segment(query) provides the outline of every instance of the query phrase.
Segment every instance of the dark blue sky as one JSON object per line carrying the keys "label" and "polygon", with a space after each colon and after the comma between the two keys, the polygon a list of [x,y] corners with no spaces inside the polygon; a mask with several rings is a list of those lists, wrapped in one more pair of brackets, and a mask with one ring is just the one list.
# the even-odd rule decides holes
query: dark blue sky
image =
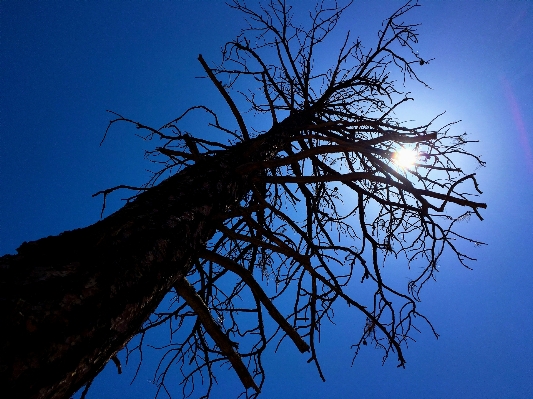
{"label": "dark blue sky", "polygon": [[[319,352],[327,382],[322,384],[314,367],[288,345],[267,356],[265,398],[533,398],[533,211],[533,3],[528,1],[426,1],[409,17],[412,22],[421,22],[419,54],[436,58],[421,74],[432,90],[413,84],[408,87],[417,100],[405,110],[405,118],[426,121],[446,109],[446,121],[463,120],[456,130],[466,131],[481,142],[474,149],[488,164],[477,173],[488,209],[482,213],[486,221],[464,223],[461,231],[489,244],[470,253],[478,259],[471,272],[452,261],[442,264],[437,283],[429,284],[423,292],[421,310],[431,319],[440,336],[437,342],[426,328],[406,353],[407,369],[396,369],[394,360],[382,366],[380,353],[367,348],[351,366],[351,346],[361,332],[344,308],[337,311],[336,326],[325,328]],[[95,223],[100,216],[101,200],[90,197],[95,191],[121,184],[139,185],[147,180],[150,166],[143,158],[143,150],[150,146],[135,136],[135,131],[125,126],[113,129],[105,143],[99,146],[110,117],[106,108],[158,127],[196,103],[226,111],[217,91],[206,80],[194,79],[203,72],[196,58],[200,52],[208,62],[220,61],[220,47],[243,27],[242,18],[219,1],[198,0],[164,1],[66,1],[32,2],[7,0],[0,2],[0,254],[13,253],[22,242]],[[347,28],[360,35],[364,43],[372,47],[382,20],[404,3],[400,1],[356,1],[337,29],[341,36]],[[117,377],[115,367],[108,367],[94,384],[89,398],[152,398],[150,367],[130,387],[131,371]],[[238,379],[231,373],[222,373],[214,398],[234,398],[240,391]],[[300,0],[294,4],[304,17],[308,2]],[[120,193],[110,201],[109,211],[120,207]]]}

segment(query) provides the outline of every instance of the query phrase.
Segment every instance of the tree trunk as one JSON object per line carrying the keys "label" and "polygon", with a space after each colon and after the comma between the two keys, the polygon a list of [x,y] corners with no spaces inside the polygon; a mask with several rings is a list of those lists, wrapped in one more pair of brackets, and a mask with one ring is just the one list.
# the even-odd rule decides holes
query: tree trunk
{"label": "tree trunk", "polygon": [[0,258],[0,314],[3,326],[0,330],[0,385],[8,397],[50,399],[67,398],[98,374],[106,364],[136,333],[178,279],[187,274],[198,250],[202,249],[215,232],[219,217],[241,201],[251,186],[252,176],[243,176],[234,170],[241,164],[270,159],[296,124],[302,126],[302,114],[294,114],[262,136],[236,145],[230,149],[201,160],[143,193],[116,213],[90,226],[23,244],[17,249],[18,255],[6,255]]}

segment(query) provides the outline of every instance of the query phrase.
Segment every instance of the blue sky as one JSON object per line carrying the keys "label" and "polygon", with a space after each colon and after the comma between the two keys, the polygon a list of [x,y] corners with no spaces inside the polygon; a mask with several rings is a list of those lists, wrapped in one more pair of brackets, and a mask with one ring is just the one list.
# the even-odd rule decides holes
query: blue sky
{"label": "blue sky", "polygon": [[[446,109],[445,121],[462,120],[457,129],[480,141],[474,149],[488,164],[477,173],[488,206],[482,223],[474,220],[464,224],[461,231],[489,244],[470,252],[478,259],[471,272],[452,261],[442,264],[437,283],[428,285],[422,295],[422,311],[430,318],[441,337],[436,341],[426,329],[406,351],[407,369],[396,369],[394,360],[382,366],[380,352],[367,349],[352,364],[350,346],[359,336],[349,312],[339,308],[334,326],[325,329],[319,351],[327,383],[322,383],[308,359],[287,345],[265,358],[267,378],[263,398],[532,398],[533,394],[533,262],[530,252],[533,240],[533,90],[533,5],[532,1],[426,1],[408,17],[414,22],[421,22],[419,53],[435,60],[420,75],[432,87],[431,91],[413,83],[408,88],[417,100],[404,111],[406,118],[426,120]],[[113,129],[103,145],[99,145],[110,117],[106,108],[157,127],[177,116],[190,105],[205,104],[226,113],[223,102],[208,81],[194,78],[203,74],[196,58],[200,52],[209,63],[220,61],[220,47],[237,34],[243,19],[218,0],[148,1],[76,1],[32,2],[7,0],[0,2],[0,254],[13,253],[20,243],[97,222],[102,200],[90,196],[97,191],[120,184],[139,185],[148,179],[151,166],[143,157],[143,150],[150,146],[135,136],[135,131],[124,126]],[[339,35],[350,29],[371,47],[382,20],[404,3],[399,1],[355,1],[338,28]],[[95,381],[89,398],[152,398],[150,368],[130,387],[131,371],[119,376],[112,365]],[[238,379],[231,373],[222,373],[214,398],[234,398],[240,391]],[[303,17],[308,1],[293,2]],[[109,204],[109,210],[118,209],[120,193]]]}

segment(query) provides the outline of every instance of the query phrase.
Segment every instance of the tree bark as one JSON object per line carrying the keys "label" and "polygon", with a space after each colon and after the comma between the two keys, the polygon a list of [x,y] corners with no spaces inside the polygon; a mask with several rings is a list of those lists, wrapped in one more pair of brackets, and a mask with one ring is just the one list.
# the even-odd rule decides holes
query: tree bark
{"label": "tree bark", "polygon": [[68,398],[98,374],[106,364],[138,331],[176,281],[187,274],[197,254],[216,231],[220,216],[240,202],[251,188],[254,175],[246,175],[236,172],[237,167],[245,163],[269,160],[278,151],[284,140],[296,126],[305,126],[303,113],[295,113],[263,135],[201,160],[143,193],[112,215],[90,226],[23,244],[17,249],[18,255],[6,255],[0,258],[0,314],[3,326],[0,330],[0,385],[6,397],[50,399]]}

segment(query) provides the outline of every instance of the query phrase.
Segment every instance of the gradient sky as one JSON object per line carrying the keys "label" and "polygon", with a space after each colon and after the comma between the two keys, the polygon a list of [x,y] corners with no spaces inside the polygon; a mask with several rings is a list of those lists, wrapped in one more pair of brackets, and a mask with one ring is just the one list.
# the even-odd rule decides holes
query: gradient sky
{"label": "gradient sky", "polygon": [[[352,353],[349,346],[359,337],[361,327],[351,324],[350,314],[339,308],[335,326],[325,328],[319,352],[327,382],[321,382],[312,364],[289,345],[282,346],[278,353],[269,352],[265,359],[267,378],[262,398],[533,398],[533,375],[533,191],[533,1],[462,1],[426,1],[408,17],[410,21],[421,22],[419,52],[425,58],[437,58],[420,73],[432,90],[413,84],[408,87],[417,101],[405,110],[407,117],[425,121],[446,109],[445,121],[463,120],[455,132],[465,131],[480,142],[474,149],[488,164],[477,173],[488,209],[482,212],[485,222],[473,220],[463,225],[461,231],[489,244],[470,252],[477,260],[470,271],[452,261],[442,264],[438,280],[423,291],[421,310],[433,323],[441,337],[436,341],[426,328],[406,352],[407,369],[397,369],[394,359],[382,366],[380,352],[366,348],[350,368]],[[11,253],[23,242],[95,223],[100,217],[101,199],[90,196],[97,191],[120,184],[141,185],[149,176],[142,151],[150,145],[137,138],[133,128],[115,127],[103,145],[99,145],[110,117],[106,108],[157,127],[174,118],[190,105],[205,104],[227,113],[217,91],[206,80],[194,79],[203,72],[196,58],[200,52],[208,62],[219,62],[221,45],[234,37],[243,25],[243,18],[216,0],[134,1],[25,1],[3,0],[0,9],[0,254]],[[340,36],[349,28],[368,46],[373,46],[381,21],[402,5],[403,1],[355,1],[337,29]],[[95,382],[88,398],[152,398],[154,391],[149,358],[146,369],[130,387],[133,366],[118,376],[112,363]],[[231,371],[221,375],[213,398],[235,398],[240,391],[239,381]],[[109,201],[107,214],[121,205],[119,193]],[[295,2],[299,15],[304,16],[308,9],[307,0]]]}

